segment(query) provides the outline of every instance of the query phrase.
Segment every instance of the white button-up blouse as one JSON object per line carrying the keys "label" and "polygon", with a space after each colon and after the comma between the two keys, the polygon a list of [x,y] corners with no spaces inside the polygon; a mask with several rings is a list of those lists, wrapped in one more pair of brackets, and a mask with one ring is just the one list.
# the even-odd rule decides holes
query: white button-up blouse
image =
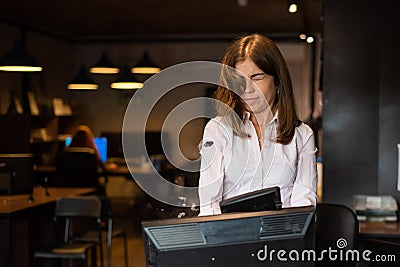
{"label": "white button-up blouse", "polygon": [[236,135],[221,115],[210,120],[205,127],[200,151],[201,155],[201,165],[199,185],[200,211],[200,216],[218,214],[222,213],[219,206],[221,200],[256,190],[279,185],[281,195],[282,207],[288,207],[316,205],[317,200],[316,191],[317,183],[316,160],[316,151],[313,133],[310,127],[303,123],[296,127],[293,139],[289,144],[285,145],[274,142],[277,134],[278,121],[277,112],[273,118],[262,131],[264,141],[260,150],[259,143],[255,129],[247,114],[244,123],[245,130],[251,136],[247,138]]}

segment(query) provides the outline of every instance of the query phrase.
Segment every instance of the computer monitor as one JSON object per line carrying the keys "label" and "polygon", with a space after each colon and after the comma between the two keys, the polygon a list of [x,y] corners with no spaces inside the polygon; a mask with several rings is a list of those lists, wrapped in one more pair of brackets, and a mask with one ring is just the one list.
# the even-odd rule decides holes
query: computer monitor
{"label": "computer monitor", "polygon": [[33,192],[34,181],[33,176],[33,161],[32,154],[28,153],[22,153],[18,154],[0,154],[0,195],[30,194]]}
{"label": "computer monitor", "polygon": [[147,153],[149,156],[153,155],[164,154],[163,146],[162,141],[162,137],[165,140],[169,139],[168,138],[167,132],[153,131],[147,131],[145,134],[145,142]]}
{"label": "computer monitor", "polygon": [[[146,266],[158,267],[167,266],[189,266],[194,267],[215,266],[313,266],[314,260],[312,252],[315,248],[314,242],[315,234],[315,207],[287,208],[279,210],[269,211],[238,213],[229,213],[213,216],[185,217],[181,219],[167,219],[142,222],[145,250]],[[285,252],[281,257],[277,259],[277,253],[281,250]],[[289,252],[295,258],[299,255],[297,260],[289,260]]]}
{"label": "computer monitor", "polygon": [[101,136],[107,138],[108,144],[107,142],[107,147],[108,157],[111,158],[122,158],[124,157],[123,153],[122,142],[122,133],[120,132],[103,132],[102,131]]}
{"label": "computer monitor", "polygon": [[[167,132],[155,131],[146,131],[144,135],[145,140],[146,154],[140,149],[132,150],[129,155],[125,155],[122,146],[122,132],[102,132],[100,136],[106,137],[108,141],[108,158],[114,158],[135,157],[148,156],[160,154],[164,154],[163,146],[162,141],[162,137],[167,146],[168,146],[169,137]],[[133,147],[138,148],[142,147],[143,137],[143,133],[135,132],[128,132],[124,134],[126,145]]]}
{"label": "computer monitor", "polygon": [[[98,150],[101,161],[105,163],[107,160],[108,155],[107,150],[107,138],[105,137],[95,137],[94,140],[97,150]],[[69,146],[73,138],[69,137],[65,139],[65,145],[66,147]]]}
{"label": "computer monitor", "polygon": [[243,194],[224,200],[220,202],[221,211],[222,213],[233,212],[249,212],[256,211],[277,210],[281,209],[282,205],[280,193],[280,187],[275,186]]}
{"label": "computer monitor", "polygon": [[30,135],[31,129],[31,124],[32,118],[26,114],[22,115],[18,114],[19,115],[0,115],[0,153],[3,154],[28,153],[31,153]]}

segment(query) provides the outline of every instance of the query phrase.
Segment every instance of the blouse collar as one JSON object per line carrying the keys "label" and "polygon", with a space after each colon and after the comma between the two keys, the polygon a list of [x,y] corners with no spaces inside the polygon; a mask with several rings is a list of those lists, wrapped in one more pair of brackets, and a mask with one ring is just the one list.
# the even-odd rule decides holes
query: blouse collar
{"label": "blouse collar", "polygon": [[[271,124],[276,121],[277,122],[279,121],[278,116],[278,111],[277,109],[274,115],[271,120],[267,123],[263,124],[264,123],[260,124],[263,126],[263,125],[265,126]],[[250,120],[250,117],[251,113],[247,111],[245,111],[244,118],[244,120]]]}

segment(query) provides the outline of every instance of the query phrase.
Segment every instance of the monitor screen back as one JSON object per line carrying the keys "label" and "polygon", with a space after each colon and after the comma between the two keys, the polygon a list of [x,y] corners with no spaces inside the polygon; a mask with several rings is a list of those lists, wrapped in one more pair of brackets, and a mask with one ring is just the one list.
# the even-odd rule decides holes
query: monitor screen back
{"label": "monitor screen back", "polygon": [[33,165],[32,154],[0,154],[0,194],[6,194],[10,195],[17,194],[29,194],[33,192]]}

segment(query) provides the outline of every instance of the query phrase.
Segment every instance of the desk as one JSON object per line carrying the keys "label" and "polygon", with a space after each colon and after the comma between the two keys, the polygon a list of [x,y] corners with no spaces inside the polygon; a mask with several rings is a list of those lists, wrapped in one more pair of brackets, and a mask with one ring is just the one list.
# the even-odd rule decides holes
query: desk
{"label": "desk", "polygon": [[47,196],[43,187],[35,187],[32,196],[34,201],[30,201],[30,195],[26,194],[20,195],[10,195],[0,196],[0,218],[8,217],[24,211],[31,208],[49,203],[54,202],[64,196],[79,195],[90,194],[96,191],[92,188],[48,188],[47,190],[49,195]]}
{"label": "desk", "polygon": [[56,201],[64,196],[68,196],[89,194],[95,192],[95,188],[48,188],[49,196],[46,196],[46,190],[42,187],[35,187],[32,196],[34,201],[30,201],[28,194],[20,195],[0,196],[0,266],[30,266],[33,250],[41,246],[45,246],[50,244],[54,241],[53,222],[54,209]]}
{"label": "desk", "polygon": [[400,222],[359,222],[359,233],[360,237],[365,238],[380,238],[389,239],[393,238],[400,239]]}
{"label": "desk", "polygon": [[[47,184],[49,186],[57,186],[57,171],[56,166],[52,165],[42,165],[40,166],[34,166],[33,172],[34,176],[34,182],[37,184],[43,185]],[[99,172],[100,176],[109,177],[118,176],[122,176],[126,178],[126,179],[130,179],[131,177],[128,167],[125,165],[108,165],[107,163],[105,171],[104,169],[99,168]]]}
{"label": "desk", "polygon": [[[99,169],[99,170],[100,175],[105,175],[110,177],[115,176],[123,176],[129,179],[132,179],[131,173],[126,165],[109,164],[105,164],[105,169]],[[37,166],[34,168],[34,172],[36,175],[43,176],[54,176],[56,173],[56,167],[54,166]],[[143,175],[152,175],[152,173],[148,170],[141,168],[132,168],[132,170],[134,174]],[[174,168],[171,167],[171,168],[163,170],[166,172],[168,171],[173,173],[174,169]]]}
{"label": "desk", "polygon": [[394,256],[396,260],[395,262],[387,262],[383,265],[379,265],[379,262],[364,262],[362,261],[357,264],[357,267],[384,266],[400,266],[399,263],[400,255],[399,251],[400,245],[400,222],[359,222],[359,238],[358,251],[362,251],[367,249],[372,252],[372,258],[376,255]]}
{"label": "desk", "polygon": [[[101,169],[99,169],[99,173],[101,174],[110,175],[118,175],[125,176],[130,174],[128,167],[125,165],[107,165],[105,166],[105,170]],[[56,172],[56,167],[51,165],[47,166],[38,166],[34,167],[34,173],[36,173],[42,175],[54,175]]]}
{"label": "desk", "polygon": [[[106,164],[104,169],[99,169],[100,174],[108,177],[119,176],[123,176],[129,180],[133,180],[132,176],[129,170],[128,166],[124,165],[110,164]],[[45,183],[37,181],[38,180],[43,180],[39,177],[46,177],[51,178],[48,181],[50,186],[55,185],[52,184],[51,177],[54,177],[56,174],[56,167],[50,165],[48,166],[35,166],[33,170],[34,174],[36,177],[36,183],[43,184]],[[140,168],[131,168],[134,174],[147,176],[145,175],[153,175],[153,173],[146,169]],[[172,167],[164,169],[162,175],[169,176],[170,180],[173,176],[173,173],[176,169]]]}

